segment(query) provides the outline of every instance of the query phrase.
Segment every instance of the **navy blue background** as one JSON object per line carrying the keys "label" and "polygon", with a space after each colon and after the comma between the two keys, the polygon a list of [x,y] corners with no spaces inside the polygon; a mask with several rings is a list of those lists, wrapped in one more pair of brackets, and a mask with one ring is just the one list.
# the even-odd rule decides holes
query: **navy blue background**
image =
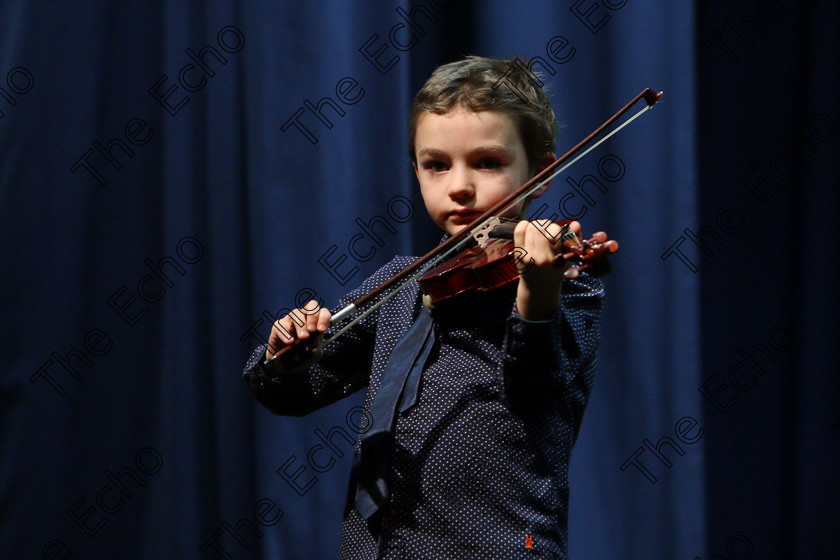
{"label": "navy blue background", "polygon": [[[581,216],[585,231],[604,229],[622,244],[612,266],[596,384],[571,465],[570,551],[573,558],[838,558],[840,413],[837,409],[838,258],[838,8],[833,2],[694,3],[574,0],[555,2],[290,2],[66,3],[7,0],[0,8],[0,558],[328,558],[336,556],[352,446],[335,437],[335,451],[317,450],[322,472],[313,471],[310,454],[321,441],[315,431],[352,430],[360,394],[302,419],[274,417],[252,400],[239,376],[248,352],[267,335],[270,316],[317,295],[330,305],[395,254],[422,254],[440,238],[423,207],[405,147],[410,99],[435,67],[466,55],[543,57],[549,68],[538,65],[562,123],[557,152],[563,153],[646,86],[666,92],[658,106],[563,175],[531,209],[556,213],[562,200]],[[329,97],[339,110],[323,106],[324,123],[303,106]],[[113,165],[93,147],[117,138],[133,155],[112,144]],[[190,57],[209,45],[224,61],[205,54],[203,71]],[[316,144],[289,122],[301,108],[300,120]],[[551,59],[546,46],[568,44]],[[415,6],[413,28],[401,17]],[[359,224],[373,224],[379,243]],[[356,258],[347,245],[359,233]]]}

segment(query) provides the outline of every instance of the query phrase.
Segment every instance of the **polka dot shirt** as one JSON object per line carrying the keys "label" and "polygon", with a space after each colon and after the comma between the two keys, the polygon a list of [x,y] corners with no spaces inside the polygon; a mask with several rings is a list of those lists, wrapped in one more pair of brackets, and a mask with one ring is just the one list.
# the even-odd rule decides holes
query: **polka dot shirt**
{"label": "polka dot shirt", "polygon": [[[389,504],[365,521],[354,508],[358,447],[345,510],[340,560],[506,559],[567,559],[568,464],[593,382],[603,291],[602,282],[583,273],[578,279],[564,281],[562,302],[551,321],[533,322],[522,320],[515,307],[515,284],[486,294],[471,295],[437,306],[433,311],[435,342],[423,371],[417,402],[413,407],[397,415],[390,458]],[[368,386],[365,408],[370,408],[390,354],[420,312],[420,290],[416,284],[405,289],[325,348],[323,359],[309,369],[275,379],[260,364],[266,347],[258,348],[245,368],[245,379],[256,398],[276,414],[301,416]],[[338,308],[354,300],[411,263],[415,258],[398,256],[342,300]]]}

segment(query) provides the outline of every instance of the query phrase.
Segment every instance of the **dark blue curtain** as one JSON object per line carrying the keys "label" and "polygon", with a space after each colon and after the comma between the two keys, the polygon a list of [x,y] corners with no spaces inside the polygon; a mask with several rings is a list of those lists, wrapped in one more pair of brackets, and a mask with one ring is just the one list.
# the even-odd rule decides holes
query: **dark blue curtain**
{"label": "dark blue curtain", "polygon": [[423,253],[440,238],[424,211],[406,151],[407,115],[412,96],[435,67],[468,54],[534,57],[562,123],[558,152],[568,149],[646,86],[666,92],[660,105],[557,179],[532,212],[578,214],[586,230],[605,229],[623,245],[613,260],[596,384],[572,460],[570,542],[572,558],[838,558],[840,423],[837,354],[838,122],[837,3],[691,3],[576,0],[541,2],[426,0],[420,2],[72,3],[5,1],[0,10],[0,558],[99,559],[180,558],[335,558],[361,394],[304,418],[277,418],[254,403],[239,376],[250,349],[266,338],[272,318],[315,296],[330,305],[394,255]]}
{"label": "dark blue curtain", "polygon": [[[753,546],[756,558],[840,558],[840,480],[840,385],[837,373],[840,310],[838,306],[838,200],[840,117],[837,101],[840,79],[837,3],[760,2],[735,8],[702,4],[699,11],[698,66],[702,96],[698,104],[700,203],[695,244],[687,233],[675,232],[672,237],[685,236],[688,257],[701,281],[703,382],[701,386],[708,429],[706,479],[710,551],[738,558]],[[689,265],[672,260],[664,264],[690,275]]]}

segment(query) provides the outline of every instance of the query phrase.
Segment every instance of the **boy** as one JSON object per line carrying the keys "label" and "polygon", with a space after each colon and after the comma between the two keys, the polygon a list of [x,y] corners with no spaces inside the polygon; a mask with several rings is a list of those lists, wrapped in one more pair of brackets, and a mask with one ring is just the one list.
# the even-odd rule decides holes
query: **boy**
{"label": "boy", "polygon": [[[529,266],[522,268],[518,282],[491,292],[464,296],[426,312],[415,282],[294,370],[286,372],[277,360],[266,362],[284,344],[291,344],[294,338],[319,340],[328,329],[330,312],[313,302],[276,322],[266,346],[258,348],[245,368],[245,379],[256,398],[277,414],[301,416],[368,386],[365,403],[372,425],[363,426],[355,454],[343,524],[341,560],[567,558],[568,463],[593,381],[603,290],[601,282],[568,266],[551,266],[560,246],[549,239],[560,227],[544,224],[549,236],[523,219],[514,230],[514,245],[527,251]],[[472,57],[439,67],[416,96],[410,116],[410,153],[427,212],[449,237],[554,161],[557,126],[549,99],[513,61]],[[398,256],[341,301],[342,308],[411,263],[415,259]],[[523,218],[528,203],[524,201],[506,215]]]}

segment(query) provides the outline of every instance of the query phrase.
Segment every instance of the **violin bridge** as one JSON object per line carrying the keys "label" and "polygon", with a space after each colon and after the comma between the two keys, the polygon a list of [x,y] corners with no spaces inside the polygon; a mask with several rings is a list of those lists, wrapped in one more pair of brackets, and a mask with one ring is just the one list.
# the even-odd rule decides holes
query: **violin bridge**
{"label": "violin bridge", "polygon": [[480,247],[485,248],[495,236],[491,236],[491,231],[502,224],[502,222],[499,217],[493,217],[484,222],[481,226],[472,232],[472,237]]}

